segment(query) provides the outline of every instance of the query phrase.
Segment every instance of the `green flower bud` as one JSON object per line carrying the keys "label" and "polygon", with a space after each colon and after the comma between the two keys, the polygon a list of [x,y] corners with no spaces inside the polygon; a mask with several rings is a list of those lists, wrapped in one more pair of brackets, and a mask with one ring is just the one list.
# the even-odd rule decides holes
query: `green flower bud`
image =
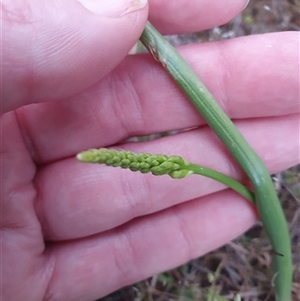
{"label": "green flower bud", "polygon": [[193,173],[193,172],[189,170],[185,170],[183,169],[181,170],[177,170],[169,172],[168,175],[174,179],[180,179],[185,177]]}
{"label": "green flower bud", "polygon": [[186,167],[188,163],[184,161],[181,157],[177,156],[156,155],[152,155],[147,153],[142,153],[136,154],[130,151],[119,151],[102,148],[100,149],[93,149],[82,152],[77,155],[77,160],[84,162],[104,164],[115,167],[128,168],[132,171],[139,171],[142,173],[146,173],[150,172],[154,175],[163,175],[167,174],[173,178],[182,178],[191,173]]}
{"label": "green flower bud", "polygon": [[139,171],[140,169],[140,163],[136,162],[132,162],[129,167],[130,170],[136,172],[134,171]]}

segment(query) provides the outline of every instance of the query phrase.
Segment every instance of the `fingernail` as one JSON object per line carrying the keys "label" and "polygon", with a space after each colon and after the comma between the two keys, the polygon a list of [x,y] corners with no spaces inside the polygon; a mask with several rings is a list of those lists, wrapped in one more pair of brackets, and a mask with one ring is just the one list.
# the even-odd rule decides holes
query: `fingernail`
{"label": "fingernail", "polygon": [[243,9],[244,10],[248,5],[250,1],[251,0],[247,0],[245,5]]}
{"label": "fingernail", "polygon": [[137,10],[141,9],[147,5],[147,0],[92,0],[78,0],[79,2],[89,10],[96,14],[107,17],[119,17]]}

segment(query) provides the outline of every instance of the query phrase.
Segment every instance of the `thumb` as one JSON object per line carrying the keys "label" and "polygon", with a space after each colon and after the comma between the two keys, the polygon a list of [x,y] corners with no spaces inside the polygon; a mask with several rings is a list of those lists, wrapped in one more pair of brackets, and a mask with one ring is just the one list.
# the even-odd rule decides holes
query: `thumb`
{"label": "thumb", "polygon": [[77,0],[51,1],[29,0],[2,0],[0,4],[3,31],[2,39],[1,74],[1,100],[3,112],[31,103],[61,99],[72,95],[92,85],[109,72],[124,58],[139,37],[144,27],[147,17],[147,0]]}

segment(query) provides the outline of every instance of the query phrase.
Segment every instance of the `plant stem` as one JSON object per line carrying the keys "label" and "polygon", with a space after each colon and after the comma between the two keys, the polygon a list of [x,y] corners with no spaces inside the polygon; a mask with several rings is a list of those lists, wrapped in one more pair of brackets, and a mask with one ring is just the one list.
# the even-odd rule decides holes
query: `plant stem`
{"label": "plant stem", "polygon": [[255,197],[254,193],[239,182],[235,180],[234,179],[212,169],[195,164],[191,163],[186,167],[190,170],[195,174],[196,174],[210,178],[215,180],[227,186],[235,191],[241,195],[250,202],[254,204],[255,204]]}
{"label": "plant stem", "polygon": [[291,300],[292,269],[291,248],[289,234],[286,221],[270,177],[266,168],[262,161],[249,145],[231,121],[218,105],[210,93],[200,81],[197,76],[178,53],[155,29],[148,21],[140,39],[152,55],[154,59],[160,63],[169,74],[209,125],[243,169],[252,183],[255,195],[255,203],[264,226],[274,251],[274,258],[275,275],[274,279],[275,287],[275,294],[277,301],[287,301]]}

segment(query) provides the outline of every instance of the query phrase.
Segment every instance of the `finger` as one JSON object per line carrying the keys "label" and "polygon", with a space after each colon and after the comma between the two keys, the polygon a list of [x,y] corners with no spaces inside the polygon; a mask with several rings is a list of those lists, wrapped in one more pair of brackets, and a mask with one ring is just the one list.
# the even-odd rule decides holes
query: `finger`
{"label": "finger", "polygon": [[[173,180],[167,176],[155,177],[150,174],[145,175],[115,168],[98,165],[78,163],[72,158],[48,166],[42,169],[37,176],[35,183],[39,193],[39,199],[36,206],[39,218],[43,223],[43,229],[46,239],[55,240],[72,239],[95,234],[116,227],[136,217],[153,213],[186,201],[224,189],[224,185],[209,179],[193,175],[181,180]],[[119,145],[120,148],[129,148],[137,152],[159,153],[180,155],[188,161],[209,167],[217,170],[241,181],[245,180],[244,175],[216,137],[208,128],[199,129],[139,144]],[[299,116],[293,116],[256,120],[238,121],[237,126],[245,137],[258,153],[267,166],[270,172],[273,173],[297,164],[299,160]]]}
{"label": "finger", "polygon": [[249,1],[248,0],[230,1],[214,1],[204,0],[200,1],[190,0],[181,0],[177,1],[167,0],[149,0],[150,11],[150,21],[162,32],[166,34],[177,33],[193,32],[210,28],[226,23],[234,18],[239,12],[245,8]]}
{"label": "finger", "polygon": [[[51,262],[49,265],[45,264],[44,252],[45,246],[40,224],[35,211],[35,207],[36,191],[32,182],[36,172],[36,167],[25,146],[22,140],[14,112],[10,112],[1,116],[1,129],[8,129],[0,131],[1,148],[0,152],[1,170],[2,175],[1,180],[1,196],[0,200],[1,214],[1,257],[4,259],[1,264],[1,272],[2,276],[1,283],[2,287],[1,292],[1,300],[43,300],[42,296],[46,288],[47,282],[51,269]],[[32,289],[32,283],[35,283],[35,289]]]}
{"label": "finger", "polygon": [[117,229],[83,240],[59,244],[55,244],[50,252],[55,259],[55,270],[45,299],[50,296],[57,300],[94,300],[111,292],[123,286],[131,284],[155,274],[172,268],[199,256],[226,243],[241,234],[253,224],[256,218],[254,207],[232,192],[215,194],[191,201],[148,216],[137,219]]}
{"label": "finger", "polygon": [[[22,108],[17,113],[24,138],[36,161],[42,163],[73,155],[83,149],[114,144],[132,136],[149,134],[177,129],[184,129],[205,124],[198,114],[160,66],[147,55],[128,58],[112,73],[100,82],[77,96],[63,101]],[[180,48],[181,53],[196,72],[227,114],[233,119],[283,115],[299,112],[299,65],[298,46],[295,42],[297,33],[278,33],[274,34],[247,37],[224,42],[211,43]]]}
{"label": "finger", "polygon": [[146,0],[132,1],[96,1],[83,0],[77,1],[73,0],[57,1],[13,1],[5,0],[1,2],[3,34],[2,62],[1,71],[3,75],[2,86],[3,112],[26,104],[59,99],[72,95],[92,85],[110,71],[123,59],[139,37],[144,27],[147,16]]}

